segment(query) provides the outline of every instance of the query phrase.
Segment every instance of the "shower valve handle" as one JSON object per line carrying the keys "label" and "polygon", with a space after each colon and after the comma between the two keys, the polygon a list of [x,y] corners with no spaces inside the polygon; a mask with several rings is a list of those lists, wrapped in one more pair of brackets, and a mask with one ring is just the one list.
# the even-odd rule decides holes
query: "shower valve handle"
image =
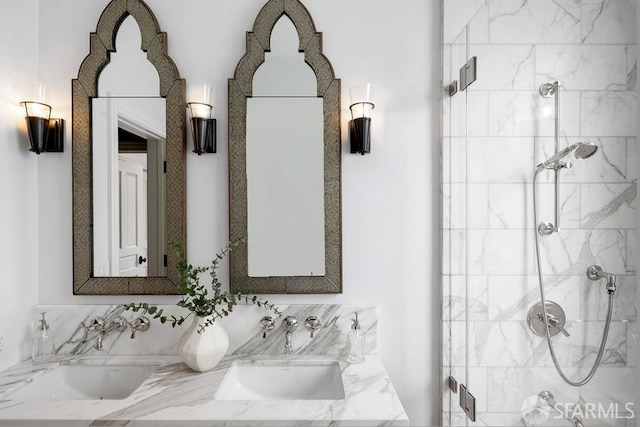
{"label": "shower valve handle", "polygon": [[[549,325],[550,328],[555,328],[559,329],[562,334],[566,337],[570,337],[570,333],[565,329],[563,324],[558,318],[551,314],[547,313],[547,321]],[[538,317],[542,323],[544,318],[544,317],[542,313],[538,313]]]}
{"label": "shower valve handle", "polygon": [[561,322],[554,316],[550,314],[548,314],[548,322],[550,326],[554,327],[559,328],[561,333],[566,337],[570,337],[570,333],[566,330]]}

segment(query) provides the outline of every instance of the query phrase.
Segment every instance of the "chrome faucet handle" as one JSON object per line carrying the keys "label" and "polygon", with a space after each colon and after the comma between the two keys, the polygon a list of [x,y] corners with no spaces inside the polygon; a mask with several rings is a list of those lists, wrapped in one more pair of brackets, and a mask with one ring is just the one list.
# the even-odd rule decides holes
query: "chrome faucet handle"
{"label": "chrome faucet handle", "polygon": [[[561,321],[555,316],[549,313],[547,313],[547,321],[550,326],[559,329],[562,334],[566,337],[570,337],[570,333],[564,328],[564,323]],[[543,321],[544,318],[541,312],[539,315],[540,320]]]}
{"label": "chrome faucet handle", "polygon": [[272,316],[264,316],[261,320],[259,324],[261,325],[263,334],[263,339],[266,339],[266,335],[267,333],[275,328],[275,322]]}
{"label": "chrome faucet handle", "polygon": [[137,331],[143,331],[141,332],[147,331],[150,327],[150,322],[148,318],[144,316],[142,316],[134,320],[133,324],[129,324],[129,326],[132,332],[130,338],[134,339]]}
{"label": "chrome faucet handle", "polygon": [[314,335],[315,331],[316,331],[322,327],[322,325],[318,318],[315,316],[310,316],[306,319],[305,323],[305,327],[311,332],[310,334],[310,338],[314,338]]}
{"label": "chrome faucet handle", "polygon": [[86,341],[88,338],[88,334],[93,331],[102,331],[104,328],[105,322],[104,318],[100,317],[94,317],[89,323],[88,325],[83,322],[80,322],[80,325],[83,329],[84,334],[83,337],[83,341]]}
{"label": "chrome faucet handle", "polygon": [[129,325],[129,323],[126,318],[125,318],[121,316],[116,316],[113,320],[110,325],[105,331],[103,327],[103,332],[108,332],[108,330],[115,330],[119,332],[122,332],[126,330]]}
{"label": "chrome faucet handle", "polygon": [[284,328],[286,332],[293,332],[298,326],[298,320],[293,316],[288,316],[283,320],[282,325],[283,329]]}

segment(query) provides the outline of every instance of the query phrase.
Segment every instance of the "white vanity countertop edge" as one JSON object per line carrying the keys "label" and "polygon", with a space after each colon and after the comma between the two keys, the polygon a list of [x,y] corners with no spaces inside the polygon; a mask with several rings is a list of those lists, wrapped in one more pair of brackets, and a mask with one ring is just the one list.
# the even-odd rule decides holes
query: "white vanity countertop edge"
{"label": "white vanity countertop edge", "polygon": [[58,365],[54,363],[47,365],[34,365],[28,360],[0,373],[0,426],[58,425],[71,426],[79,425],[176,426],[368,426],[408,426],[408,418],[378,355],[369,355],[363,364],[350,364],[340,361],[345,392],[344,400],[235,401],[214,400],[214,396],[222,380],[233,362],[289,361],[299,364],[317,361],[336,361],[334,356],[236,356],[228,355],[217,367],[204,373],[194,373],[175,356],[91,356],[74,359],[72,363],[100,364],[159,363],[160,367],[128,398],[120,400],[10,400],[1,398],[25,385],[35,376]]}

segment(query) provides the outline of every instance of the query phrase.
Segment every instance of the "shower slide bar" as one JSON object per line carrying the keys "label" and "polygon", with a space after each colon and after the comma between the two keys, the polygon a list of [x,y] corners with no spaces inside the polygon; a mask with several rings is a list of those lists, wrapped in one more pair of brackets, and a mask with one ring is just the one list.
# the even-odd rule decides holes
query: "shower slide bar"
{"label": "shower slide bar", "polygon": [[562,86],[560,80],[555,82],[542,84],[539,89],[539,93],[546,98],[554,97],[555,110],[554,127],[554,154],[548,159],[537,166],[536,173],[544,169],[550,169],[554,171],[554,222],[544,221],[538,225],[538,231],[541,236],[548,236],[560,230],[560,173],[562,169],[568,169],[572,167],[571,163],[561,160],[572,152],[577,159],[585,159],[592,156],[597,150],[597,146],[589,142],[581,142],[575,143],[561,150],[559,148],[560,130],[559,126],[560,116],[560,112],[559,93]]}
{"label": "shower slide bar", "polygon": [[[555,211],[554,224],[547,221],[540,224],[539,229],[540,234],[547,236],[555,232],[559,231],[560,225],[559,177],[560,171],[563,167],[571,168],[570,164],[567,163],[557,162],[554,168],[554,213]],[[539,89],[539,93],[545,98],[554,97],[555,110],[554,119],[554,155],[559,153],[559,129],[560,113],[559,94],[561,86],[560,80],[555,82],[542,84]]]}

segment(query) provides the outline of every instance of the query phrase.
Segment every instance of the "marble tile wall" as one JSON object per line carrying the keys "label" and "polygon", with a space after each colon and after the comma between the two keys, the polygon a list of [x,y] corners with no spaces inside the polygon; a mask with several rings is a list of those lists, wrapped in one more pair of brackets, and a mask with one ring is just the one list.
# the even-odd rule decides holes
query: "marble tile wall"
{"label": "marble tile wall", "polygon": [[[443,399],[443,425],[523,425],[523,403],[543,390],[551,391],[561,403],[630,403],[638,393],[635,371],[638,344],[635,252],[638,168],[636,164],[637,111],[636,0],[486,0],[477,10],[459,37],[453,39],[455,20],[445,15],[445,44],[443,48],[444,85],[457,76],[457,70],[470,55],[478,57],[478,80],[465,91],[443,99],[442,177],[443,211],[443,381],[451,374],[464,381],[478,400],[478,422],[466,421],[457,404],[458,394]],[[607,297],[602,284],[589,281],[584,274],[588,265],[597,264],[619,276],[609,340],[600,370],[590,384],[577,388],[566,385],[554,370],[545,339],[532,335],[525,319],[530,306],[539,300],[533,221],[533,167],[553,154],[554,114],[553,98],[544,99],[537,90],[542,83],[561,80],[560,107],[561,148],[578,141],[596,142],[600,150],[587,160],[571,160],[573,168],[562,172],[560,190],[562,231],[542,240],[541,261],[547,298],[561,304],[567,314],[570,337],[557,336],[553,339],[560,363],[574,379],[585,375],[594,361],[606,317]],[[538,184],[539,220],[553,220],[553,187],[551,173],[542,172]],[[638,425],[636,418],[585,420],[585,425]],[[569,425],[551,416],[542,425]]]}

